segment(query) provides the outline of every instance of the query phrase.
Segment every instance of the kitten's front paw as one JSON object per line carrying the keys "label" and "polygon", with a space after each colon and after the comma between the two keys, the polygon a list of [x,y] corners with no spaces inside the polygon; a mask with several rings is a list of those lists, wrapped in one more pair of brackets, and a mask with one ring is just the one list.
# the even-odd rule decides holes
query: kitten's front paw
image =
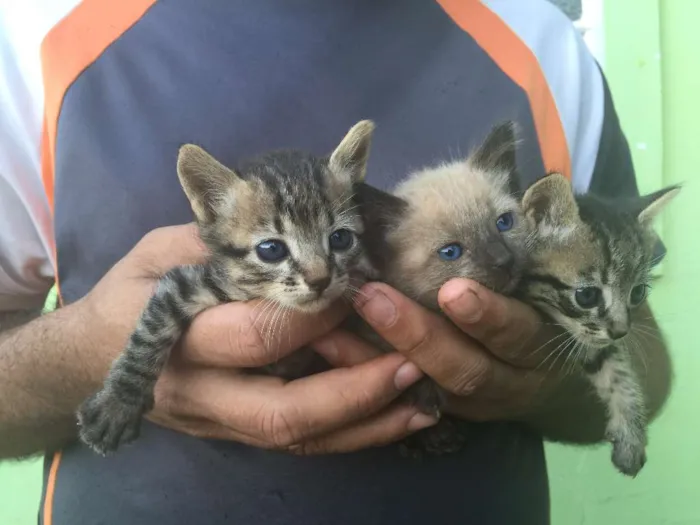
{"label": "kitten's front paw", "polygon": [[639,473],[646,463],[646,458],[645,447],[643,443],[638,441],[624,440],[619,441],[613,441],[612,462],[620,472],[630,477],[634,477]]}
{"label": "kitten's front paw", "polygon": [[434,415],[439,418],[445,403],[445,392],[431,378],[425,377],[405,391],[402,397],[409,403],[425,414]]}
{"label": "kitten's front paw", "polygon": [[129,404],[124,402],[110,391],[105,389],[88,398],[80,407],[78,413],[78,421],[80,428],[79,436],[82,441],[96,452],[104,456],[116,451],[118,447],[133,441],[138,437],[142,417],[146,411],[144,404]]}
{"label": "kitten's front paw", "polygon": [[433,456],[438,456],[455,453],[461,450],[466,440],[465,436],[460,431],[456,424],[448,419],[441,419],[435,426],[424,429],[404,439],[399,445],[400,454],[404,457],[418,460],[422,460],[426,455]]}
{"label": "kitten's front paw", "polygon": [[641,421],[636,421],[625,425],[609,426],[606,433],[606,437],[612,443],[612,450],[611,459],[616,468],[622,473],[631,477],[635,477],[646,463],[646,435],[645,424]]}
{"label": "kitten's front paw", "polygon": [[421,442],[424,449],[429,455],[441,455],[454,453],[460,451],[465,442],[465,438],[460,432],[456,424],[448,419],[441,419],[435,426],[424,429],[418,433],[417,437]]}

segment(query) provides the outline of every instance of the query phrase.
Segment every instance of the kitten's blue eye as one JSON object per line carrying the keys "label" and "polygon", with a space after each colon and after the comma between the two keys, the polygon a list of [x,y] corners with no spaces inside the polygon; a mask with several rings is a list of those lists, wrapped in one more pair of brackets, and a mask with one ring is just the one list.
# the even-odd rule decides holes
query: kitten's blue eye
{"label": "kitten's blue eye", "polygon": [[600,289],[595,287],[586,287],[575,290],[575,300],[581,308],[590,309],[598,306],[602,297],[602,293]]}
{"label": "kitten's blue eye", "polygon": [[353,242],[353,233],[346,229],[339,229],[331,234],[329,237],[329,245],[332,250],[339,251],[347,250],[352,246]]}
{"label": "kitten's blue eye", "polygon": [[461,245],[457,243],[452,243],[444,246],[438,250],[438,254],[441,259],[448,261],[452,261],[458,259],[463,254],[463,249]]}
{"label": "kitten's blue eye", "polygon": [[501,215],[497,218],[496,225],[499,232],[505,232],[513,228],[514,220],[512,212],[508,212]]}
{"label": "kitten's blue eye", "polygon": [[285,258],[288,254],[288,248],[282,241],[276,240],[266,240],[259,243],[256,247],[256,253],[260,259],[266,262],[277,262]]}
{"label": "kitten's blue eye", "polygon": [[630,302],[633,306],[637,306],[641,304],[646,298],[648,293],[648,285],[644,284],[640,284],[633,287],[630,293]]}

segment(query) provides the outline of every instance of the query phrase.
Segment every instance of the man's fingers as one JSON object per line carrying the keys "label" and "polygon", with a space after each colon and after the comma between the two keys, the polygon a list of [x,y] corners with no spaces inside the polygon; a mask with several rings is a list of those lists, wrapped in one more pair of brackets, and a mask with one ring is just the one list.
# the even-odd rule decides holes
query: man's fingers
{"label": "man's fingers", "polygon": [[249,302],[238,302],[221,305],[205,311],[196,317],[182,340],[181,346],[183,358],[194,363],[225,367],[255,367],[269,364],[287,355],[315,339],[324,335],[338,325],[347,314],[349,308],[341,300],[320,314],[306,314],[295,311],[282,311],[280,306],[257,300]]}
{"label": "man's fingers", "polygon": [[143,237],[136,245],[131,253],[135,261],[134,267],[141,275],[157,277],[174,267],[180,265],[199,264],[204,262],[208,254],[208,250],[199,236],[198,228],[192,223],[183,225],[171,226],[154,229]]}
{"label": "man's fingers", "polygon": [[[380,413],[339,430],[287,447],[290,452],[302,455],[313,455],[352,452],[372,447],[384,446],[397,441],[419,430],[437,424],[437,419],[418,412],[412,407],[405,405],[395,405],[388,408]],[[160,415],[149,416],[155,423],[199,438],[235,441],[257,447],[270,448],[271,443],[263,441],[253,436],[239,433],[230,428],[203,418],[195,417],[171,417]]]}
{"label": "man's fingers", "polygon": [[380,411],[388,405],[403,391],[423,376],[420,370],[399,354],[390,354],[351,368],[339,368],[288,383],[276,377],[255,376],[215,369],[192,372],[175,382],[178,386],[178,392],[169,392],[168,396],[179,399],[175,404],[189,414],[198,414],[251,437],[271,443],[276,448],[285,448],[345,427]]}
{"label": "man's fingers", "polygon": [[334,367],[345,367],[354,366],[370,360],[383,354],[383,352],[369,344],[359,337],[347,331],[338,329],[333,331],[319,339],[314,341],[311,345],[328,363]]}
{"label": "man's fingers", "polygon": [[398,405],[390,407],[384,411],[348,427],[304,442],[291,448],[293,452],[305,455],[353,452],[371,447],[383,446],[397,441],[419,430],[436,424],[438,420],[431,416],[417,412],[414,408],[406,405]]}
{"label": "man's fingers", "polygon": [[364,287],[362,297],[357,304],[358,312],[377,332],[387,342],[417,365],[444,388],[458,395],[468,395],[489,382],[494,374],[494,366],[498,364],[478,343],[469,339],[448,321],[422,307],[389,286],[381,283],[373,283]]}
{"label": "man's fingers", "polygon": [[540,360],[541,356],[533,356],[531,352],[524,352],[524,348],[529,348],[534,337],[542,327],[542,320],[532,308],[518,301],[495,293],[473,281],[462,279],[453,279],[445,284],[439,292],[438,301],[443,310],[458,327],[471,337],[478,341],[492,353],[501,359],[516,366],[526,366]]}

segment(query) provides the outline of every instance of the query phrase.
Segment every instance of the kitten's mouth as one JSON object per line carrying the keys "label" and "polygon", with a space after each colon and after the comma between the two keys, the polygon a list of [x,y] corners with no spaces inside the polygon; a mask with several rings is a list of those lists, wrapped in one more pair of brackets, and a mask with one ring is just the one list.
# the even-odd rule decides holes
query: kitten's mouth
{"label": "kitten's mouth", "polygon": [[322,296],[320,297],[314,297],[297,301],[297,308],[300,310],[310,312],[314,312],[322,310],[330,304],[329,300]]}
{"label": "kitten's mouth", "polygon": [[611,339],[603,338],[593,338],[586,342],[588,347],[595,349],[601,349],[609,346],[615,342]]}
{"label": "kitten's mouth", "polygon": [[300,310],[308,312],[316,312],[326,309],[334,301],[339,298],[333,294],[325,294],[319,295],[311,295],[303,298],[299,298],[296,302],[296,307]]}

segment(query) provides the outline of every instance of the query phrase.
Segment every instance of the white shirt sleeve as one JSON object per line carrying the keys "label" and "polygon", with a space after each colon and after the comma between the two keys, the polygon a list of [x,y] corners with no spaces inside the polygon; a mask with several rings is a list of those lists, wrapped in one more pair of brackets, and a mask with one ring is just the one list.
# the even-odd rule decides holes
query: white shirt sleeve
{"label": "white shirt sleeve", "polygon": [[604,117],[605,95],[602,75],[596,61],[579,32],[561,10],[548,1],[540,0],[483,0],[484,4],[501,18],[504,22],[529,49],[537,59],[550,91],[563,126],[571,161],[572,182],[577,192],[585,192],[589,187],[597,159]]}
{"label": "white shirt sleeve", "polygon": [[41,306],[54,280],[53,248],[54,244],[52,219],[41,176],[41,160],[40,155],[43,114],[43,85],[41,71],[40,46],[47,31],[77,4],[79,0],[61,0],[55,1],[25,0],[21,2],[0,2],[0,311],[17,310]]}

